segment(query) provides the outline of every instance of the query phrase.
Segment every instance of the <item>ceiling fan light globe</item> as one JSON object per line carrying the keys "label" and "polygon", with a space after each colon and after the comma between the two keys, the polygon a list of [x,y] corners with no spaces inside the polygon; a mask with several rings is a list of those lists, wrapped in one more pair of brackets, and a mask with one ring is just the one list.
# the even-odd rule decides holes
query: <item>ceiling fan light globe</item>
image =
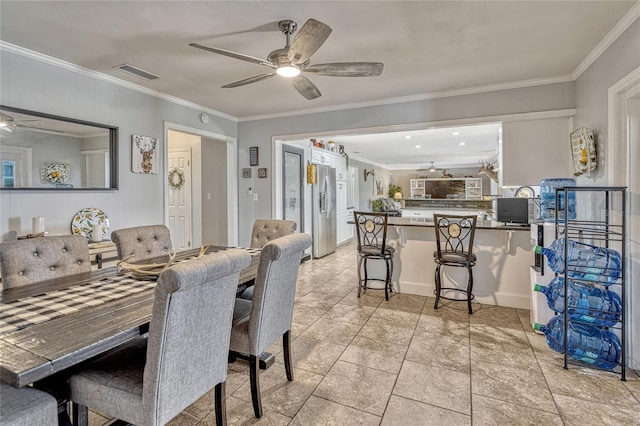
{"label": "ceiling fan light globe", "polygon": [[298,76],[300,73],[300,69],[296,67],[290,65],[286,65],[280,67],[276,69],[277,74],[281,76],[290,78]]}
{"label": "ceiling fan light globe", "polygon": [[0,127],[7,127],[8,125],[8,123],[4,122],[0,122]]}

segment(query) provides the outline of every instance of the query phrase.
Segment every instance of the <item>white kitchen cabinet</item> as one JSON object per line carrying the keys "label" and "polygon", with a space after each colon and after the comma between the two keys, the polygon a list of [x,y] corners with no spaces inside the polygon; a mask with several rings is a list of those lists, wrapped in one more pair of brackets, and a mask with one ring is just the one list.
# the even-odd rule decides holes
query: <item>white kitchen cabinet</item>
{"label": "white kitchen cabinet", "polygon": [[313,148],[311,158],[312,156],[312,163],[317,164],[326,165],[331,167],[335,167],[334,160],[335,162],[335,154],[329,151],[322,149]]}
{"label": "white kitchen cabinet", "polygon": [[420,199],[431,198],[431,191],[440,184],[451,184],[452,191],[455,189],[450,195],[458,195],[458,198],[469,199],[482,199],[483,190],[482,185],[482,178],[448,178],[444,179],[436,178],[429,178],[425,179],[410,179],[410,198],[415,199]]}

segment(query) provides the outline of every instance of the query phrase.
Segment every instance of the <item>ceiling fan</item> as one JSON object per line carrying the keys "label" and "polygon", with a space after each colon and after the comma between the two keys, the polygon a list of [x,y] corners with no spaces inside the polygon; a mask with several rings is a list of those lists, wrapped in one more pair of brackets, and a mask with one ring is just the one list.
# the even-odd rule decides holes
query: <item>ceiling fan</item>
{"label": "ceiling fan", "polygon": [[383,70],[383,63],[375,62],[346,62],[309,65],[309,59],[321,46],[325,42],[332,30],[328,25],[314,19],[308,19],[290,43],[290,38],[297,28],[297,23],[292,20],[284,20],[279,22],[279,27],[286,37],[286,43],[284,47],[273,51],[264,59],[259,58],[223,49],[205,46],[195,43],[190,43],[189,46],[272,68],[272,72],[258,75],[222,86],[222,88],[233,88],[261,81],[277,75],[292,78],[292,86],[306,99],[311,100],[322,96],[319,90],[309,79],[299,74],[302,72],[326,76],[351,77],[370,77],[379,76]]}
{"label": "ceiling fan", "polygon": [[0,129],[8,132],[12,132],[11,127],[28,127],[21,124],[22,123],[37,121],[41,121],[37,119],[21,120],[15,120],[13,116],[0,112]]}
{"label": "ceiling fan", "polygon": [[435,172],[439,170],[444,170],[446,169],[437,168],[434,166],[434,162],[433,161],[429,162],[431,163],[430,167],[426,168],[418,169],[415,171],[420,171]]}

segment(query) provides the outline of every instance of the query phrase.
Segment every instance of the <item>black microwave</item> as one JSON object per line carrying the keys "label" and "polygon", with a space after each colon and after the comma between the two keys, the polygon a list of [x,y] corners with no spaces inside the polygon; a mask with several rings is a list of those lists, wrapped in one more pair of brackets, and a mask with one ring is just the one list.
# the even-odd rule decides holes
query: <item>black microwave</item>
{"label": "black microwave", "polygon": [[497,208],[496,221],[501,222],[515,224],[529,224],[533,219],[533,199],[527,198],[497,198]]}

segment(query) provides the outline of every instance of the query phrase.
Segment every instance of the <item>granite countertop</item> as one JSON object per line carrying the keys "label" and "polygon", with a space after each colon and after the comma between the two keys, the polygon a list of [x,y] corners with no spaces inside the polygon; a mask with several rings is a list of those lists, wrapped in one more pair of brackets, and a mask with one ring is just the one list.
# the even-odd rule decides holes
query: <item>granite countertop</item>
{"label": "granite countertop", "polygon": [[[397,217],[388,217],[388,226],[429,227],[434,227],[434,223],[432,218]],[[521,225],[507,224],[490,220],[478,220],[476,224],[476,229],[502,230],[517,231],[523,231],[530,232],[530,225]],[[352,219],[347,222],[353,224],[356,222]]]}

